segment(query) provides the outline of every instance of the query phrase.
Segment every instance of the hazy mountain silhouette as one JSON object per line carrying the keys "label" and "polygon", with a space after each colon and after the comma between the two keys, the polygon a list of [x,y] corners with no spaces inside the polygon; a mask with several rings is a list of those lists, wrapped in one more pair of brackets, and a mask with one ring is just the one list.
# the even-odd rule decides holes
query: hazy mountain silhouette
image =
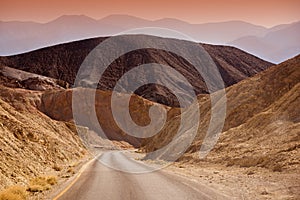
{"label": "hazy mountain silhouette", "polygon": [[[235,46],[272,62],[279,62],[293,56],[299,52],[299,38],[296,33],[299,33],[299,23],[279,25],[269,29],[262,26],[255,25],[241,21],[233,21],[212,23],[196,24],[191,24],[177,19],[167,18],[152,21],[126,15],[111,15],[98,20],[82,15],[64,15],[56,19],[47,23],[23,22],[12,21],[10,22],[0,22],[0,55],[12,55],[25,52],[44,47],[67,42],[94,37],[114,35],[126,30],[130,29],[148,27],[159,27],[171,29],[178,31],[189,36],[195,40],[200,42],[214,44],[229,44]],[[179,39],[187,39],[183,36],[174,36]],[[165,37],[162,32],[160,36]]]}
{"label": "hazy mountain silhouette", "polygon": [[283,61],[300,53],[300,22],[297,22],[289,25],[283,25],[272,28],[266,35],[262,37],[252,36],[248,36],[240,38],[234,41],[229,43],[229,44],[242,49],[252,54],[259,56],[264,59],[278,63]]}
{"label": "hazy mountain silhouette", "polygon": [[201,24],[190,24],[181,20],[167,18],[154,21],[146,20],[140,18],[124,15],[112,15],[99,20],[96,20],[83,15],[65,15],[45,24],[30,22],[0,22],[0,43],[1,45],[0,54],[4,55],[27,51],[29,50],[72,40],[76,40],[95,36],[112,35],[128,29],[143,27],[162,27],[177,30],[189,35],[199,41],[207,43],[216,43],[221,44],[232,41],[243,36],[250,35],[261,36],[265,34],[267,30],[266,28],[239,21]]}
{"label": "hazy mountain silhouette", "polygon": [[75,40],[93,37],[100,35],[110,35],[121,31],[123,29],[110,24],[105,24],[93,19],[86,16],[81,15],[79,16],[74,15],[70,16],[62,16],[50,22],[44,24],[32,22],[0,22],[0,55],[10,55],[24,52],[52,45]]}

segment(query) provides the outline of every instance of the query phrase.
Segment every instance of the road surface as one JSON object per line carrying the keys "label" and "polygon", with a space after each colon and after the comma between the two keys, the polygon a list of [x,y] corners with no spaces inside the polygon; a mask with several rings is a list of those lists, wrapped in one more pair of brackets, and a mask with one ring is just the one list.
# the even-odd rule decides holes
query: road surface
{"label": "road surface", "polygon": [[154,172],[137,174],[128,173],[112,169],[102,164],[99,160],[103,159],[106,163],[109,162],[115,166],[125,166],[129,168],[144,169],[147,171],[148,167],[127,157],[120,151],[112,151],[110,152],[106,152],[89,164],[86,169],[82,172],[80,176],[72,186],[60,194],[58,198],[54,199],[65,200],[183,200],[216,199],[228,199],[210,188],[169,172],[162,171],[162,170]]}

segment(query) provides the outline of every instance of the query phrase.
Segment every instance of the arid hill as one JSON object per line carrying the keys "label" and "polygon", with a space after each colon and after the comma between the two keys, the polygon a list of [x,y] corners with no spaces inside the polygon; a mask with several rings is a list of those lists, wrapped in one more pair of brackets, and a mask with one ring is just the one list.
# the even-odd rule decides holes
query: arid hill
{"label": "arid hill", "polygon": [[[78,88],[68,89],[68,84],[63,81],[11,68],[2,66],[0,69],[0,84],[3,89],[13,91],[9,98],[13,100],[16,91],[20,91],[21,88],[25,95],[28,90],[29,95],[33,92],[37,93],[36,101],[33,108],[43,113],[52,119],[68,123],[69,128],[75,133],[77,128],[73,125],[72,98],[72,92],[84,92],[84,95],[81,95],[79,101],[85,102],[85,94],[92,94],[94,91],[90,89]],[[111,140],[127,142],[134,146],[139,147],[141,142],[141,140],[127,134],[119,128],[112,116],[111,105],[111,91],[106,91],[96,90],[96,99],[95,103],[97,111],[97,121],[93,121],[90,117],[84,121],[80,125],[88,128],[98,133],[103,132],[96,126],[100,122],[105,135],[102,136]],[[133,95],[130,99],[130,113],[134,121],[140,125],[145,125],[149,124],[150,120],[148,113],[150,108],[154,103],[136,95]],[[89,109],[86,105],[82,104],[80,110],[81,108],[82,115],[89,117]],[[169,118],[170,118],[181,111],[174,109],[169,113]],[[25,100],[28,98],[26,95],[21,98],[14,101]],[[168,111],[171,107],[164,106]]]}
{"label": "arid hill", "polygon": [[[227,97],[227,114],[223,130],[217,143],[213,149],[204,160],[213,163],[221,163],[228,166],[234,165],[244,167],[261,167],[269,169],[272,171],[299,171],[300,143],[300,92],[300,55],[294,58],[273,67],[251,78],[242,81],[226,89]],[[201,161],[199,157],[199,151],[204,137],[206,133],[210,118],[210,99],[208,95],[200,95],[198,98],[201,110],[201,120],[198,134],[192,144],[184,155],[180,160],[181,162],[197,163]],[[180,118],[174,116],[168,123],[163,131],[152,138],[145,140],[141,150],[147,152],[151,152],[164,146],[170,142],[176,132]],[[174,151],[174,149],[169,149],[162,153],[148,158],[169,159],[170,152]],[[192,117],[196,117],[193,105],[183,114]],[[182,137],[188,136],[190,129],[187,130]],[[181,138],[176,138],[179,142]]]}
{"label": "arid hill", "polygon": [[[89,113],[89,109],[87,104],[80,104],[80,111],[82,116],[86,116],[86,119],[80,122],[80,125],[88,127],[93,130],[97,132],[101,137],[106,138],[117,141],[123,141],[127,142],[136,147],[139,147],[142,139],[131,136],[122,131],[116,123],[113,117],[111,109],[111,95],[112,95],[110,91],[105,91],[97,90],[96,92],[95,105],[97,118],[96,120],[91,117]],[[42,94],[41,98],[41,102],[39,109],[44,113],[49,116],[53,119],[61,121],[69,122],[73,120],[72,103],[72,92],[85,92],[80,97],[79,102],[86,102],[86,94],[90,94],[94,92],[93,90],[81,88],[76,88],[74,89],[63,90],[55,91],[48,91]],[[155,103],[140,97],[136,95],[132,95],[130,101],[129,110],[132,118],[135,122],[141,126],[144,126],[150,123],[149,113],[149,108]],[[181,112],[177,109],[173,109],[172,111],[168,113],[168,119],[169,119]],[[97,124],[100,123],[102,130],[99,130]],[[169,110],[171,109],[165,105],[165,109]],[[125,105],[120,104],[119,107],[125,107]]]}
{"label": "arid hill", "polygon": [[[111,93],[110,91],[97,91],[98,97],[96,102],[99,120],[106,135],[111,141],[104,138],[100,138],[95,131],[99,131],[90,123],[86,124],[82,124],[76,128],[73,121],[72,106],[72,95],[73,89],[65,89],[64,82],[55,79],[42,76],[7,67],[0,67],[0,156],[1,160],[0,169],[0,190],[12,185],[18,184],[27,187],[31,179],[48,175],[61,177],[70,176],[74,167],[77,167],[80,162],[90,156],[90,151],[92,146],[111,149],[120,147],[129,148],[140,145],[140,140],[126,134],[119,129],[112,118],[111,111],[109,106]],[[134,95],[131,100],[131,114],[136,121],[142,125],[149,123],[148,110],[153,103],[138,96]],[[83,106],[82,113],[86,114],[84,108]],[[77,88],[73,90],[84,90],[81,88]],[[179,113],[174,113],[170,118]]]}
{"label": "arid hill", "polygon": [[[72,171],[81,161],[90,157],[90,147],[95,146],[114,148],[109,140],[101,138],[93,131],[86,127],[82,126],[75,127],[72,120],[65,120],[73,114],[64,111],[72,107],[65,108],[64,106],[70,99],[59,98],[63,101],[61,103],[57,97],[64,93],[72,92],[64,88],[68,86],[62,81],[6,67],[1,66],[0,71],[0,156],[1,160],[0,167],[0,190],[15,184],[22,185],[27,187],[31,179],[42,176],[68,176],[72,175]],[[132,147],[119,136],[121,142],[115,141],[115,147]],[[55,113],[60,113],[60,115],[55,115]]]}
{"label": "arid hill", "polygon": [[[91,50],[107,38],[94,38],[75,42],[58,45],[15,56],[4,57],[0,57],[0,64],[9,67],[45,76],[64,81],[70,84],[73,84],[78,70],[83,61]],[[168,65],[180,72],[190,83],[194,88],[196,94],[204,94],[209,92],[202,78],[185,59],[172,53],[156,49],[141,49],[130,52],[116,59],[108,68],[103,75],[99,85],[99,89],[104,90],[112,90],[117,80],[125,73],[134,67],[141,64],[152,63],[158,63]],[[244,79],[252,76],[270,67],[272,64],[233,47],[222,46],[218,46],[203,44],[204,49],[209,53],[219,70],[226,86],[232,85]],[[166,88],[155,85],[151,85],[141,88],[135,93],[150,100],[170,106],[180,106],[177,100]],[[181,47],[183,52],[188,51],[188,47]],[[142,77],[142,73],[141,76],[133,77],[133,80]],[[141,37],[151,37],[149,36],[138,36]],[[167,41],[172,39],[163,39]]]}
{"label": "arid hill", "polygon": [[36,105],[40,104],[41,92],[21,89],[8,88],[0,85],[0,155],[1,160],[0,167],[0,189],[6,186],[16,184],[28,184],[29,180],[43,174],[55,174],[55,167],[62,169],[71,164],[77,162],[84,157],[88,155],[88,152],[82,141],[76,132],[71,131],[65,123],[53,120],[38,110]]}

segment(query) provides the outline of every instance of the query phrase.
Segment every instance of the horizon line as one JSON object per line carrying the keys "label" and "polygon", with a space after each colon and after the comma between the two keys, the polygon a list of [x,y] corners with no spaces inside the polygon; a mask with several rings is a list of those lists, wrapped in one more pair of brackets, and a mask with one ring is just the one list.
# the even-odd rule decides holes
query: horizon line
{"label": "horizon line", "polygon": [[214,24],[221,23],[236,22],[240,22],[250,24],[256,26],[265,27],[263,28],[269,29],[273,28],[277,26],[283,25],[287,25],[299,22],[300,20],[300,19],[295,21],[277,24],[276,25],[268,26],[257,24],[251,22],[235,19],[224,21],[214,21],[199,23],[191,23],[177,18],[167,17],[155,19],[151,20],[152,19],[147,19],[142,17],[138,17],[133,15],[123,14],[111,14],[106,16],[99,19],[94,18],[85,14],[63,14],[51,20],[44,22],[28,20],[23,20],[25,21],[19,20],[0,20],[0,22],[8,23],[13,22],[28,23],[47,24],[59,19],[59,18],[66,17],[76,16],[77,17],[84,17],[92,19],[90,20],[100,21],[106,18],[114,16],[125,16],[134,18],[151,22],[155,22],[157,21],[171,19],[171,20],[175,20],[191,25],[195,25]]}

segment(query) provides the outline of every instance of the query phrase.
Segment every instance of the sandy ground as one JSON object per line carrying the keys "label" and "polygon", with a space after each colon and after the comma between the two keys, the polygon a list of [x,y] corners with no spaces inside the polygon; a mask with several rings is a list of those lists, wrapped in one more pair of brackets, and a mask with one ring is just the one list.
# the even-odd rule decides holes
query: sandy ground
{"label": "sandy ground", "polygon": [[206,163],[200,163],[197,165],[175,163],[165,169],[165,170],[174,172],[179,175],[188,177],[197,182],[201,182],[225,194],[231,195],[237,199],[300,199],[300,173],[295,173],[271,172],[269,170],[261,168],[251,168],[229,167],[224,167],[224,166]]}

